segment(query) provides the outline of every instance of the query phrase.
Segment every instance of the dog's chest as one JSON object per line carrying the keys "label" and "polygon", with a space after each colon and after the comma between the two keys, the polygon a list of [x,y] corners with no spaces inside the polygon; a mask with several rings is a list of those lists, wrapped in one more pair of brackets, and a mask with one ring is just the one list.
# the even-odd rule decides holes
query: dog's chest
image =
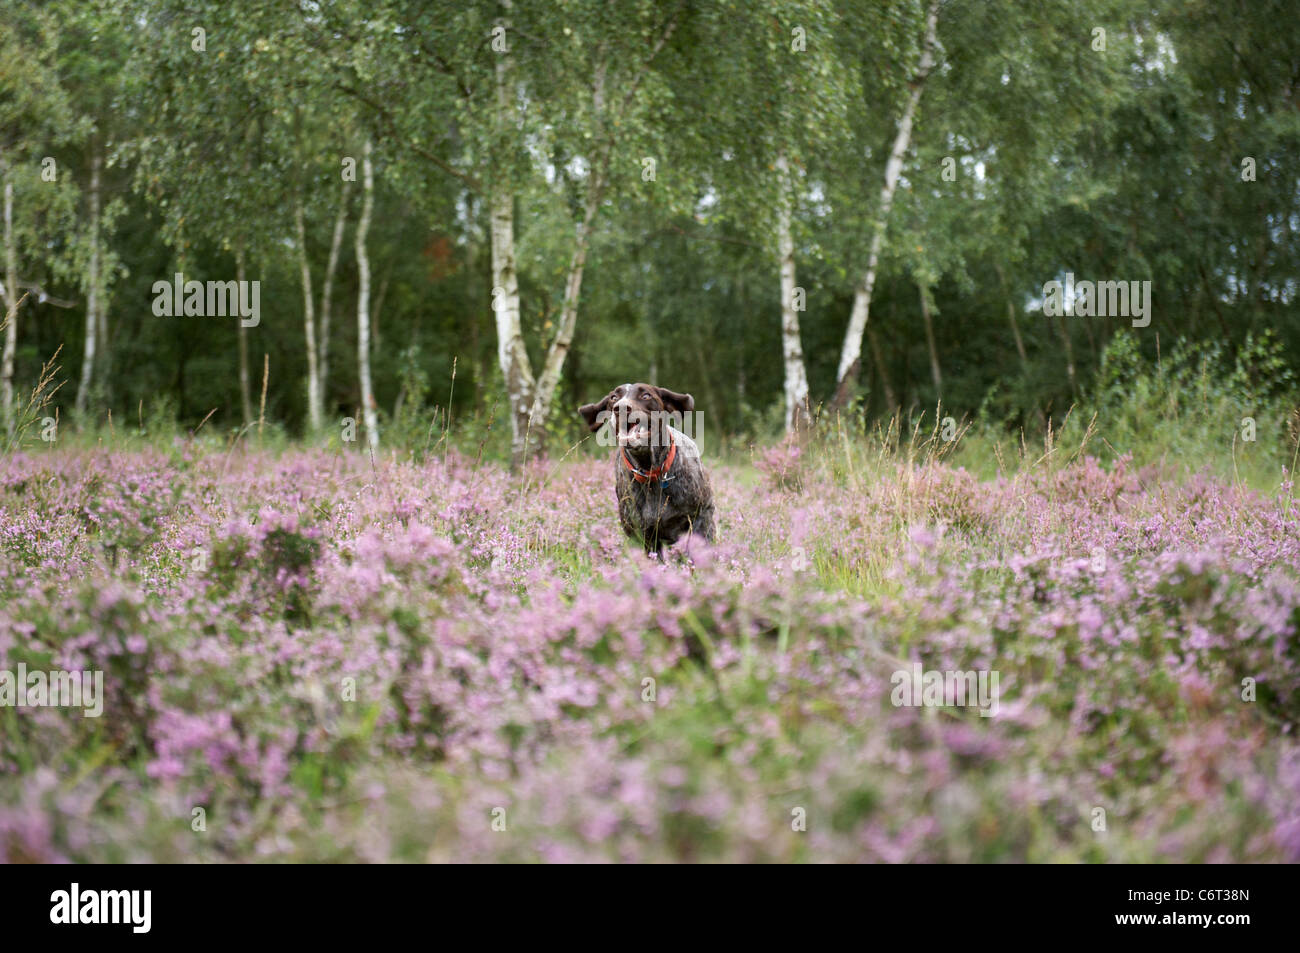
{"label": "dog's chest", "polygon": [[679,502],[676,497],[674,486],[676,481],[671,481],[667,483],[654,482],[645,484],[630,483],[635,507],[644,525],[656,525],[667,520],[680,511]]}
{"label": "dog's chest", "polygon": [[676,478],[665,483],[658,481],[638,483],[625,474],[620,474],[616,486],[619,508],[625,521],[646,530],[654,528],[663,529],[683,516],[689,500],[689,494],[683,489],[678,487]]}

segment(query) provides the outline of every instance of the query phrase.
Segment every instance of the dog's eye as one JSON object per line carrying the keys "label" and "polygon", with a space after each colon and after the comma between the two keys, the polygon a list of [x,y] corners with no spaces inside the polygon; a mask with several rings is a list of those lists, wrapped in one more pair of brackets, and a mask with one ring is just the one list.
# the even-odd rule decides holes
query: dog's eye
{"label": "dog's eye", "polygon": [[641,400],[645,401],[649,401],[650,399],[650,395],[646,394],[642,396]]}

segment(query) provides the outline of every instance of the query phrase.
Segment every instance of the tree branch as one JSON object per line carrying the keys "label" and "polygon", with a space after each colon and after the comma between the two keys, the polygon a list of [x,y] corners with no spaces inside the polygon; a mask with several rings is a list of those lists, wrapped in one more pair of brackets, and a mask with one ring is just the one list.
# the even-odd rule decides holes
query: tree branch
{"label": "tree branch", "polygon": [[[20,280],[16,283],[18,288],[35,292],[37,304],[49,304],[53,306],[66,309],[76,307],[78,302],[63,299],[52,296],[43,288],[35,283]],[[7,301],[7,293],[2,283],[0,283],[0,297]],[[29,295],[24,294],[19,301],[20,305]]]}
{"label": "tree branch", "polygon": [[335,87],[362,102],[376,112],[393,138],[400,142],[413,152],[431,163],[441,170],[461,181],[475,192],[482,192],[482,185],[477,178],[456,168],[433,152],[415,142],[400,135],[390,111],[381,104],[357,90],[339,81]]}
{"label": "tree branch", "polygon": [[641,69],[635,77],[625,96],[622,108],[625,113],[642,81],[647,73],[651,64],[676,30],[678,23],[678,16],[687,4],[683,0],[671,14],[662,33],[647,58],[641,65]]}

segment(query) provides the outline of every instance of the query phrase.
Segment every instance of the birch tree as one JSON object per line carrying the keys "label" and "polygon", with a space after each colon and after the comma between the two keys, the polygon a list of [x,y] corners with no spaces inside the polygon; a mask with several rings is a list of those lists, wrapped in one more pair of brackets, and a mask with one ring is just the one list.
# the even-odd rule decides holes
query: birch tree
{"label": "birch tree", "polygon": [[100,299],[100,186],[101,158],[97,149],[93,152],[90,185],[90,210],[89,233],[90,254],[86,278],[86,292],[87,296],[83,361],[75,405],[77,413],[82,416],[86,411],[94,376],[97,338],[102,320],[99,315]]}
{"label": "birch tree", "polygon": [[[815,249],[807,208],[809,195],[825,193],[823,153],[850,136],[846,118],[855,85],[853,71],[840,61],[835,39],[844,32],[848,16],[826,0],[797,0],[793,2],[749,4],[742,13],[719,7],[700,11],[691,26],[703,49],[690,51],[694,68],[673,85],[680,125],[701,131],[688,139],[699,155],[686,157],[696,175],[716,192],[716,209],[701,218],[710,225],[723,223],[756,236],[769,268],[769,313],[779,322],[785,427],[787,433],[806,429],[811,422],[810,391],[800,314],[807,306],[806,290],[798,284],[798,254]],[[699,90],[727,89],[726,98],[700,94]]]}
{"label": "birch tree", "polygon": [[14,356],[17,345],[17,325],[19,304],[21,299],[18,288],[17,251],[13,222],[14,189],[10,171],[6,166],[4,173],[4,189],[3,228],[5,264],[5,280],[4,285],[6,309],[5,313],[3,350],[0,356],[0,405],[6,430],[11,430],[13,425],[14,399]]}
{"label": "birch tree", "polygon": [[332,294],[347,218],[349,190],[347,181],[342,179],[329,254],[321,290],[318,371],[322,401],[328,400],[329,370],[329,348],[332,318]]}
{"label": "birch tree", "polygon": [[363,191],[362,208],[356,231],[356,252],[358,272],[358,364],[361,402],[368,446],[373,450],[378,444],[378,420],[371,378],[370,351],[370,263],[366,244],[373,206],[373,189],[372,144],[368,138],[363,147]]}
{"label": "birch tree", "polygon": [[79,128],[61,76],[62,60],[59,53],[60,23],[55,13],[33,5],[0,6],[0,184],[3,190],[3,292],[0,297],[3,343],[0,347],[0,420],[8,430],[14,423],[15,376],[21,314],[44,302],[51,303],[51,297],[38,283],[40,272],[50,273],[58,264],[56,246],[73,244],[69,219],[72,191],[64,175],[42,178],[49,150],[74,138]]}
{"label": "birch tree", "polygon": [[[549,418],[564,363],[570,349],[578,316],[580,296],[595,221],[611,183],[611,163],[619,148],[622,129],[640,118],[635,113],[646,104],[646,85],[655,62],[679,26],[685,4],[668,8],[661,17],[642,18],[641,13],[610,15],[615,8],[598,3],[599,14],[581,39],[584,47],[596,49],[591,60],[579,60],[585,68],[573,87],[582,91],[582,111],[590,116],[590,129],[583,122],[576,131],[597,143],[586,155],[589,168],[580,218],[575,225],[572,253],[569,260],[558,326],[537,381],[531,415],[534,424],[543,425]],[[615,41],[620,37],[645,38],[645,47],[624,49]],[[558,46],[566,32],[563,26],[552,34]]]}
{"label": "birch tree", "polygon": [[777,229],[779,252],[782,325],[782,346],[784,369],[785,426],[787,434],[804,431],[811,422],[807,374],[804,362],[798,312],[796,305],[797,286],[792,219],[793,199],[788,160],[783,152],[778,155],[776,163],[781,191],[778,197],[778,220]]}
{"label": "birch tree", "polygon": [[[399,34],[373,32],[369,20],[329,22],[329,32],[367,38],[371,50],[364,59],[336,57],[339,89],[352,96],[396,148],[421,159],[485,198],[491,254],[491,304],[497,336],[497,363],[504,384],[515,464],[544,449],[546,432],[578,322],[583,284],[600,215],[614,188],[627,181],[633,160],[626,137],[639,133],[643,149],[650,129],[644,113],[662,85],[656,82],[655,63],[675,33],[688,6],[683,1],[663,10],[652,4],[612,5],[596,0],[525,10],[518,30],[519,13],[511,1],[436,7],[397,1],[383,7],[383,15],[405,25]],[[530,226],[545,219],[535,206],[572,202],[573,213],[564,243],[540,236],[548,251],[563,257],[561,303],[538,366],[531,365],[524,335],[518,244],[521,220]],[[395,43],[430,79],[428,99],[412,99],[407,81],[394,70],[390,48]],[[435,151],[428,140],[459,142],[462,150]],[[483,44],[466,51],[462,36],[478,30]],[[321,29],[313,42],[328,56],[329,36]],[[558,165],[545,157],[556,148],[566,156]],[[473,53],[488,56],[489,70]],[[443,113],[455,117],[449,132]]]}
{"label": "birch tree", "polygon": [[321,430],[323,419],[319,372],[319,362],[314,305],[314,287],[312,282],[309,253],[306,244],[306,232],[302,197],[298,194],[295,198],[294,211],[294,223],[296,239],[296,253],[302,289],[305,341],[305,351],[307,362],[307,404],[309,429],[313,432]]}
{"label": "birch tree", "polygon": [[[509,177],[501,171],[505,158],[498,156],[498,170],[490,186],[490,233],[492,276],[492,300],[498,339],[498,361],[505,385],[511,428],[511,463],[517,468],[526,457],[535,391],[535,382],[522,333],[514,227],[514,197]],[[498,143],[511,143],[514,125],[515,93],[511,77],[512,63],[510,48],[511,20],[502,15],[493,32],[493,49],[497,56],[495,67],[496,123]],[[500,8],[508,14],[511,9],[510,0],[503,0]]]}
{"label": "birch tree", "polygon": [[[524,32],[536,45],[528,54],[534,82],[526,88],[554,118],[551,135],[571,147],[570,156],[584,167],[558,318],[539,371],[534,375],[522,334],[515,238],[514,204],[519,193],[504,182],[502,155],[495,160],[498,168],[489,201],[493,280],[493,305],[498,336],[498,360],[509,400],[512,431],[512,458],[516,463],[545,448],[545,431],[577,325],[583,283],[596,222],[613,180],[611,171],[623,144],[624,130],[640,121],[654,64],[680,24],[683,3],[662,12],[654,8],[621,8],[593,2],[535,18]],[[514,121],[520,84],[513,78],[516,56],[509,1],[504,0],[494,32],[497,148],[518,149],[521,130]],[[566,169],[551,167],[556,182],[566,182]],[[538,69],[545,60],[552,64],[550,78]],[[531,169],[526,173],[536,177],[542,170]]]}
{"label": "birch tree", "polygon": [[874,289],[892,203],[911,137],[916,110],[927,79],[935,63],[939,6],[938,0],[931,0],[925,20],[925,31],[918,67],[910,83],[910,88],[885,168],[884,180],[872,227],[866,269],[855,290],[852,308],[839,360],[836,389],[831,404],[832,409],[843,409],[848,405],[859,374],[862,342],[867,324],[872,293]]}

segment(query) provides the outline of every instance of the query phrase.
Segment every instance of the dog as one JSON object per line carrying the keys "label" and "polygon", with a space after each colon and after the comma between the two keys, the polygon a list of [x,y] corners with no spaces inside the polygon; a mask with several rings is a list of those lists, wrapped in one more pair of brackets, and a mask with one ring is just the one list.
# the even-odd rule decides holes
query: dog
{"label": "dog", "polygon": [[642,544],[647,555],[663,556],[665,550],[684,536],[698,535],[712,543],[715,537],[715,509],[710,480],[701,463],[698,447],[691,438],[671,424],[694,411],[694,397],[644,383],[618,385],[599,402],[582,406],[577,410],[592,433],[599,431],[607,420],[616,439],[615,466],[615,492],[620,522],[626,535]]}

